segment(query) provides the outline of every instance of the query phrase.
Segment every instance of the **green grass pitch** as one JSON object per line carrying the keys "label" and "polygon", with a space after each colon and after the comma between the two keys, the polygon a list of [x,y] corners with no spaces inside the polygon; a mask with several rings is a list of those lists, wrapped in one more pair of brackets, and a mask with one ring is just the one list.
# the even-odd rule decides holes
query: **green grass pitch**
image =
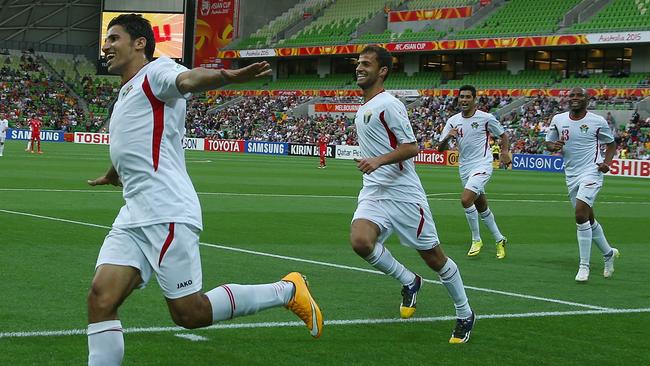
{"label": "green grass pitch", "polygon": [[[470,343],[456,346],[447,343],[453,324],[453,303],[415,252],[400,245],[394,237],[387,244],[396,258],[428,280],[418,299],[418,309],[412,321],[399,321],[400,286],[394,280],[376,273],[349,249],[348,228],[362,180],[352,161],[329,160],[327,169],[317,169],[318,158],[280,157],[190,151],[186,153],[188,169],[201,200],[205,230],[201,235],[204,290],[226,283],[267,283],[295,270],[305,273],[327,321],[322,337],[314,341],[295,316],[282,307],[193,332],[174,327],[155,279],[146,289],[135,292],[121,308],[126,348],[124,365],[610,365],[650,365],[646,344],[650,336],[649,240],[650,180],[607,176],[594,209],[610,242],[622,252],[613,279],[602,278],[602,258],[595,245],[592,251],[592,274],[585,286],[574,282],[578,259],[574,220],[562,174],[496,170],[487,188],[490,205],[500,227],[509,240],[506,259],[497,261],[493,245],[486,245],[478,258],[467,258],[470,235],[459,199],[461,189],[457,168],[418,166],[418,171],[428,196],[443,248],[459,265],[470,301],[479,317]],[[88,187],[84,181],[101,175],[110,164],[107,146],[44,143],[44,155],[25,154],[23,142],[8,141],[0,169],[0,365],[80,365],[86,363],[86,296],[101,243],[124,200],[116,187]],[[493,243],[487,228],[481,224],[483,243]],[[177,335],[198,335],[194,341]]]}

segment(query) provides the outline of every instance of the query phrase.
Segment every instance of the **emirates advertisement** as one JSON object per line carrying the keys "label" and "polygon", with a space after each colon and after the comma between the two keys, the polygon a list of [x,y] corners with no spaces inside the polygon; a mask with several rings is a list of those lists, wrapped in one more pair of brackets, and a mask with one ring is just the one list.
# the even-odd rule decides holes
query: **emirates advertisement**
{"label": "emirates advertisement", "polygon": [[194,56],[194,67],[201,66],[207,68],[230,68],[231,61],[222,59],[217,56],[219,50],[228,45],[237,33],[239,9],[239,0],[197,0],[197,13],[195,25]]}

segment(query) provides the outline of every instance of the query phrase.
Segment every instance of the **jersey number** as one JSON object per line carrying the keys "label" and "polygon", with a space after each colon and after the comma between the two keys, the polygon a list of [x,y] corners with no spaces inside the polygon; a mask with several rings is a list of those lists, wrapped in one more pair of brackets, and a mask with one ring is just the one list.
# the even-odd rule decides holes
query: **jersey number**
{"label": "jersey number", "polygon": [[458,137],[459,135],[462,139],[463,135],[463,131],[462,128],[459,128],[458,131]]}
{"label": "jersey number", "polygon": [[563,129],[562,132],[561,140],[564,141],[568,141],[569,139],[569,130],[567,129]]}

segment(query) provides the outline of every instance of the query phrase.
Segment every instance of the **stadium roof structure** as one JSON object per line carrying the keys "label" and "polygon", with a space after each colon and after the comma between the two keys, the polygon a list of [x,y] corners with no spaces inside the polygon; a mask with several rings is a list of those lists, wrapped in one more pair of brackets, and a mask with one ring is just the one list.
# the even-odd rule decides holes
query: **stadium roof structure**
{"label": "stadium roof structure", "polygon": [[0,0],[0,40],[10,42],[21,42],[39,44],[53,44],[89,48],[98,46],[100,21],[100,0]]}

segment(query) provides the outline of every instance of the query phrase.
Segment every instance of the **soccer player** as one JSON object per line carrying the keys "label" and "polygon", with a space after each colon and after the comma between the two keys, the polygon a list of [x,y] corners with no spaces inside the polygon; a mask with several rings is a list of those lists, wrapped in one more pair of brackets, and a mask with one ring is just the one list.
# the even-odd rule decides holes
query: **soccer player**
{"label": "soccer player", "polygon": [[419,150],[404,104],[384,90],[383,84],[392,67],[392,55],[385,49],[378,46],[366,46],[360,54],[356,70],[357,84],[362,89],[365,102],[356,113],[355,122],[362,158],[356,159],[358,169],[363,173],[363,185],[358,198],[358,205],[351,224],[350,239],[353,250],[375,268],[399,281],[402,286],[402,301],[400,305],[400,317],[409,319],[416,310],[416,299],[423,283],[422,277],[408,269],[394,258],[384,243],[394,230],[397,234],[402,244],[416,250],[427,265],[436,272],[455,304],[457,321],[449,343],[468,343],[475,320],[475,315],[469,304],[458,267],[454,261],[446,256],[441,248],[426,196],[416,171],[413,158]]}
{"label": "soccer player", "polygon": [[271,71],[268,62],[261,62],[236,70],[212,70],[200,68],[189,70],[166,57],[153,60],[155,46],[153,32],[149,21],[136,14],[123,14],[110,21],[102,49],[107,59],[108,72],[121,75],[122,85],[111,117],[110,134],[110,157],[113,164],[104,175],[87,183],[92,186],[110,184],[123,187],[123,196],[126,202],[120,211],[102,245],[88,297],[88,365],[120,365],[124,354],[124,342],[118,308],[134,289],[144,287],[155,273],[174,322],[185,328],[206,327],[218,321],[255,313],[266,308],[285,306],[304,321],[313,337],[320,337],[323,325],[322,314],[312,297],[303,276],[294,271],[275,283],[256,285],[226,284],[203,293],[199,243],[202,221],[199,200],[186,169],[182,144],[186,111],[186,100],[191,94],[213,89],[232,82],[242,82],[269,75]]}
{"label": "soccer player", "polygon": [[319,148],[319,153],[320,161],[319,168],[322,168],[321,169],[326,167],[326,161],[327,145],[329,142],[329,137],[323,131],[318,138]]}
{"label": "soccer player", "polygon": [[5,144],[6,132],[8,129],[8,121],[4,115],[0,120],[0,157],[4,156],[3,155],[4,145]]}
{"label": "soccer player", "polygon": [[[572,88],[569,93],[569,111],[555,115],[552,119],[549,131],[546,136],[546,148],[552,152],[560,152],[564,159],[566,181],[570,200],[575,210],[575,218],[577,226],[577,238],[580,258],[579,267],[575,280],[582,283],[588,281],[590,270],[591,245],[593,240],[604,256],[604,269],[603,274],[605,278],[611,278],[614,271],[614,261],[619,255],[619,251],[609,245],[601,225],[595,219],[593,207],[596,197],[603,184],[603,177],[608,171],[616,150],[616,145],[611,129],[603,117],[587,111],[589,94],[584,88]],[[601,143],[606,145],[604,156],[601,150]]]}
{"label": "soccer player", "polygon": [[40,129],[43,123],[33,114],[29,122],[31,133],[31,153],[34,153],[34,147],[37,141],[38,145],[38,154],[42,154],[41,145],[40,133]]}
{"label": "soccer player", "polygon": [[485,188],[492,174],[493,168],[493,158],[489,149],[489,135],[500,138],[500,163],[505,166],[510,162],[509,151],[509,139],[503,128],[493,115],[476,109],[476,88],[470,85],[464,85],[459,88],[458,102],[461,112],[450,117],[447,121],[440,136],[438,151],[448,150],[450,139],[455,139],[459,155],[459,169],[461,181],[464,187],[461,197],[461,201],[470,229],[472,237],[472,243],[468,252],[467,256],[475,256],[479,254],[483,245],[480,234],[479,223],[479,217],[488,227],[496,242],[496,259],[503,259],[506,255],[505,248],[507,241],[498,228],[493,214],[489,208]]}

